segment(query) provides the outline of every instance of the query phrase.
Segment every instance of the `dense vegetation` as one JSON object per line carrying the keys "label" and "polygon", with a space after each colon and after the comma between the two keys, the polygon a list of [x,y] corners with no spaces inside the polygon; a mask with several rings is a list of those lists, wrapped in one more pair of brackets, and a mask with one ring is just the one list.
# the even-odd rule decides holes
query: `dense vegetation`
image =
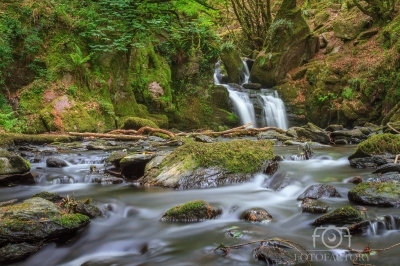
{"label": "dense vegetation", "polygon": [[[290,6],[294,1],[269,0],[261,2],[229,0],[220,1],[208,0],[108,0],[88,1],[67,0],[22,1],[2,0],[0,4],[0,115],[0,127],[6,131],[29,133],[40,133],[50,131],[107,131],[123,125],[126,120],[135,117],[145,118],[161,127],[176,127],[180,129],[212,128],[217,131],[237,124],[238,120],[231,112],[224,95],[212,84],[212,73],[222,48],[232,48],[243,56],[251,57],[265,63],[274,55],[267,51],[272,40],[279,39],[280,34],[296,34],[295,24],[285,19],[275,19],[282,2]],[[399,30],[398,1],[352,0],[307,0],[297,2],[313,34],[324,38],[336,25],[331,13],[343,12],[343,16],[354,17],[363,25],[363,31],[377,30],[376,37],[360,38],[344,41],[339,54],[330,53],[337,47],[330,47],[309,61],[303,59],[305,67],[290,74],[291,79],[278,82],[277,86],[292,112],[307,121],[315,122],[321,126],[334,122],[352,126],[367,121],[379,123],[396,117],[394,107],[400,99]],[[356,10],[373,19],[362,21]],[[371,116],[363,120],[359,117],[366,112]],[[324,21],[323,26],[317,25],[318,20]],[[392,116],[384,118],[391,109]],[[328,41],[335,44],[337,38]]]}

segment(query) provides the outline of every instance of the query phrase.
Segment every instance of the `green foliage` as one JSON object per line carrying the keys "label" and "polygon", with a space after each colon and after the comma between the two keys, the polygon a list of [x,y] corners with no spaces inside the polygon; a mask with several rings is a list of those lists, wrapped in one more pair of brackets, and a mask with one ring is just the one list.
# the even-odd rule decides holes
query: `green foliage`
{"label": "green foliage", "polygon": [[320,103],[323,103],[329,100],[337,98],[337,95],[331,92],[329,92],[329,93],[321,95],[320,94],[317,98]]}
{"label": "green foliage", "polygon": [[8,103],[4,96],[1,93],[0,95],[0,127],[4,128],[3,129],[8,131],[14,127],[17,121],[18,120],[14,117],[14,113],[11,107]]}
{"label": "green foliage", "polygon": [[102,111],[107,114],[111,116],[115,116],[115,112],[114,107],[112,103],[106,100],[102,99],[99,99],[97,100]]}
{"label": "green foliage", "polygon": [[235,44],[234,46],[233,42],[229,41],[227,42],[222,43],[221,48],[221,50],[225,50],[228,51],[236,49],[235,48]]}
{"label": "green foliage", "polygon": [[348,99],[348,100],[353,98],[353,90],[349,87],[345,87],[342,92],[342,95],[343,99]]}
{"label": "green foliage", "polygon": [[81,67],[84,63],[88,62],[91,58],[92,54],[90,54],[86,56],[83,55],[83,53],[78,45],[75,44],[75,52],[70,54],[69,54],[75,67]]}

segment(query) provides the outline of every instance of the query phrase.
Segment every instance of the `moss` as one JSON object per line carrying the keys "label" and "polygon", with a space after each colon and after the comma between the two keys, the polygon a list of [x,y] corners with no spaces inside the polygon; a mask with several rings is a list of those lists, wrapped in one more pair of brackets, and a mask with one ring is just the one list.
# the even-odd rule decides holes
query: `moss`
{"label": "moss", "polygon": [[206,167],[219,166],[233,173],[253,173],[259,171],[260,167],[265,160],[273,159],[273,141],[263,140],[256,141],[248,140],[234,140],[229,142],[206,143],[192,142],[187,143],[175,150],[164,159],[162,163],[162,166],[170,165],[181,162],[187,162],[186,168],[190,169],[194,169],[198,167]]}
{"label": "moss", "polygon": [[79,227],[79,225],[83,224],[88,223],[90,222],[90,218],[88,216],[81,214],[78,213],[74,214],[65,214],[61,216],[54,218],[53,221],[57,223],[61,226],[65,228],[69,228],[70,229]]}
{"label": "moss", "polygon": [[0,133],[0,145],[15,144],[24,143],[41,144],[57,142],[70,142],[79,140],[80,138],[78,137],[67,135],[42,134],[34,135],[30,134],[8,133]]}
{"label": "moss", "polygon": [[387,133],[379,134],[375,135],[360,143],[357,147],[355,152],[349,157],[349,161],[354,158],[367,157],[373,155],[378,155],[386,153],[395,154],[400,154],[400,135]]}
{"label": "moss", "polygon": [[214,219],[217,215],[221,213],[221,210],[213,208],[210,204],[202,200],[194,200],[174,207],[170,209],[165,213],[161,219],[163,221],[172,221],[191,222],[200,221],[208,219]]}
{"label": "moss", "polygon": [[365,208],[360,207],[360,210],[358,210],[354,207],[349,205],[346,205],[346,206],[338,208],[328,213],[323,215],[315,220],[313,224],[313,225],[334,224],[351,224],[355,223],[360,222],[366,219]]}
{"label": "moss", "polygon": [[364,182],[359,184],[353,188],[349,191],[348,196],[349,200],[360,203],[381,206],[399,206],[400,192],[400,183],[396,182]]}
{"label": "moss", "polygon": [[154,128],[159,128],[158,125],[157,125],[152,121],[151,120],[138,117],[129,117],[125,119],[125,120],[122,124],[121,128],[124,129],[132,129],[137,130],[141,128],[142,127],[148,126]]}

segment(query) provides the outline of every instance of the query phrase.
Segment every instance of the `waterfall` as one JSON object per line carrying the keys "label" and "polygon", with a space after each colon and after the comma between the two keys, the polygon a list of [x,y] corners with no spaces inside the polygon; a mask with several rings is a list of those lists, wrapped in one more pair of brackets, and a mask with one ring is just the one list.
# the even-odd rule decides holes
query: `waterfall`
{"label": "waterfall", "polygon": [[288,129],[288,123],[286,115],[286,110],[283,101],[279,97],[277,91],[273,91],[265,89],[261,89],[262,93],[258,95],[262,108],[262,126],[271,126],[280,128],[286,130]]}
{"label": "waterfall", "polygon": [[[232,102],[235,114],[239,117],[242,124],[252,123],[252,127],[257,127],[257,124],[261,124],[261,126],[271,126],[280,128],[286,130],[288,129],[288,124],[285,107],[283,102],[279,97],[277,91],[266,89],[262,89],[256,92],[245,89],[242,86],[240,91],[227,84],[221,84],[220,80],[223,76],[220,67],[221,62],[217,62],[214,74],[214,84],[221,85],[227,88],[231,102]],[[247,63],[243,60],[243,66],[241,75],[242,85],[249,82],[250,72]],[[257,104],[261,106],[261,114],[256,114],[254,104]],[[249,94],[256,95],[256,97],[249,97]],[[256,118],[261,117],[257,120],[261,123],[257,123]]]}

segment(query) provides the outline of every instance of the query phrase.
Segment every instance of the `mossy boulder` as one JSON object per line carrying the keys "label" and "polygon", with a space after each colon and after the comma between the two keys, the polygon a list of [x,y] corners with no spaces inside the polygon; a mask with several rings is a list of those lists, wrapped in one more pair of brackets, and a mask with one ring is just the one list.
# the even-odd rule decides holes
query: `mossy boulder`
{"label": "mossy boulder", "polygon": [[361,10],[356,7],[353,7],[347,11],[343,10],[337,18],[333,22],[333,29],[336,37],[347,40],[352,40],[356,38],[359,34],[369,28],[372,24],[372,18],[369,16],[364,14]]}
{"label": "mossy boulder", "polygon": [[362,207],[355,207],[348,205],[346,205],[346,206],[338,208],[330,212],[325,214],[318,218],[312,224],[318,226],[326,224],[340,225],[357,223],[362,221],[366,219],[366,209]]}
{"label": "mossy boulder", "polygon": [[400,183],[395,181],[392,182],[364,182],[359,184],[352,189],[348,192],[348,196],[349,200],[354,202],[369,205],[389,207],[400,207]]}
{"label": "mossy boulder", "polygon": [[8,155],[4,153],[5,156],[0,156],[0,186],[15,186],[21,184],[34,184],[35,180],[34,176],[30,172],[30,163],[18,155],[14,155],[8,154]]}
{"label": "mossy boulder", "polygon": [[228,83],[232,83],[241,84],[243,80],[242,74],[244,66],[242,61],[238,50],[233,48],[234,47],[224,47],[222,48],[220,56],[227,72],[227,75]]}
{"label": "mossy boulder", "polygon": [[303,213],[326,213],[328,212],[330,208],[329,206],[318,201],[310,198],[304,198],[301,204],[301,208]]}
{"label": "mossy boulder", "polygon": [[270,27],[267,34],[266,41],[264,44],[264,50],[259,53],[252,67],[250,76],[251,82],[259,83],[265,87],[271,87],[281,83],[289,71],[307,62],[315,54],[319,47],[318,42],[318,37],[311,34],[308,25],[302,16],[301,9],[296,6],[296,0],[284,0],[276,16],[274,21]]}
{"label": "mossy boulder", "polygon": [[20,174],[25,173],[30,171],[30,163],[18,155],[9,155],[11,156],[4,157],[0,157],[0,175],[13,174]]}
{"label": "mossy boulder", "polygon": [[93,132],[97,131],[98,126],[97,122],[93,118],[80,103],[65,95],[56,99],[49,104],[40,112],[40,116],[44,123],[48,131],[70,131],[89,132]]}
{"label": "mossy boulder", "polygon": [[202,200],[195,200],[176,206],[170,209],[161,217],[161,221],[178,222],[198,222],[206,220],[214,219],[219,216],[222,212],[222,208],[216,208],[210,205],[209,203]]}
{"label": "mossy boulder", "polygon": [[88,216],[80,214],[67,213],[55,204],[49,201],[39,197],[34,197],[21,203],[9,206],[0,207],[0,253],[7,251],[14,252],[5,257],[0,257],[0,262],[8,262],[8,258],[14,261],[21,260],[32,253],[30,248],[31,244],[36,246],[36,251],[46,242],[55,239],[67,239],[72,238],[77,231],[87,225],[90,221]]}
{"label": "mossy boulder", "polygon": [[390,154],[395,155],[400,153],[400,135],[387,133],[379,134],[372,136],[366,140],[357,145],[356,151],[351,155],[348,158],[350,161],[357,158],[371,157],[375,157],[381,155],[385,155]]}
{"label": "mossy boulder", "polygon": [[132,129],[137,130],[141,128],[142,127],[146,127],[146,126],[154,128],[159,128],[153,121],[148,119],[137,117],[127,117],[123,122],[121,126],[122,129]]}
{"label": "mossy boulder", "polygon": [[227,142],[204,143],[189,141],[169,154],[162,160],[161,164],[153,168],[147,169],[143,178],[138,180],[145,185],[150,185],[168,187],[182,189],[212,187],[234,183],[247,182],[256,173],[261,170],[264,162],[273,158],[273,141],[261,140],[256,141],[248,140],[235,140]]}

